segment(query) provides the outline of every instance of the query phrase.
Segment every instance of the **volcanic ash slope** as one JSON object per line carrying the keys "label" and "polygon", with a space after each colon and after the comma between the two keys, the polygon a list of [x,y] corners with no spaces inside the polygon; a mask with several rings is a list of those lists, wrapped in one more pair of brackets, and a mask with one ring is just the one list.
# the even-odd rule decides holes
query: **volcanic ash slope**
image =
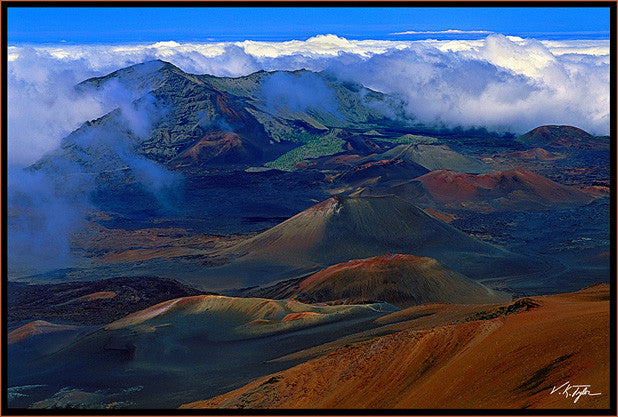
{"label": "volcanic ash slope", "polygon": [[[20,368],[22,372],[9,375],[10,386],[45,385],[53,392],[68,387],[91,390],[106,390],[110,387],[142,387],[137,391],[125,391],[114,398],[118,401],[130,401],[136,408],[174,408],[201,396],[215,396],[267,374],[290,367],[284,363],[273,363],[272,360],[343,337],[380,326],[376,319],[397,311],[397,307],[384,303],[357,305],[313,306],[290,300],[272,300],[253,298],[238,298],[210,295],[200,295],[169,300],[132,314],[79,337],[71,343],[64,343],[56,352],[45,352],[43,357],[35,358]],[[33,398],[32,401],[41,401],[43,397]]]}
{"label": "volcanic ash slope", "polygon": [[386,255],[372,258],[350,261],[327,268],[299,282],[294,298],[299,300],[316,302],[352,298],[357,298],[384,301],[402,308],[427,303],[478,304],[487,304],[505,302],[510,300],[509,296],[495,292],[479,283],[472,281],[463,275],[448,268],[431,258],[408,255]]}
{"label": "volcanic ash slope", "polygon": [[490,276],[494,277],[532,270],[530,260],[474,238],[435,218],[408,202],[392,196],[380,197],[332,197],[304,211],[282,223],[262,233],[223,251],[222,255],[235,259],[230,263],[222,267],[210,269],[206,275],[216,279],[213,283],[228,279],[231,287],[235,283],[237,287],[252,285],[261,285],[283,279],[290,279],[332,265],[350,260],[396,253],[431,257],[451,268],[474,279]]}

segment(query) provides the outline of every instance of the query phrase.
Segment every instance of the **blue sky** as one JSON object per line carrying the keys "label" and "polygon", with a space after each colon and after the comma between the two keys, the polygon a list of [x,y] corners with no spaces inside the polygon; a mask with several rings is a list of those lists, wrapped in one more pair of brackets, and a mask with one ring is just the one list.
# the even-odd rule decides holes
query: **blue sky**
{"label": "blue sky", "polygon": [[486,37],[484,33],[441,34],[437,33],[393,34],[408,31],[418,32],[454,30],[469,31],[485,31],[541,39],[609,39],[610,21],[609,7],[493,8],[451,8],[443,7],[421,8],[400,7],[394,8],[283,8],[279,7],[261,8],[165,8],[95,7],[69,8],[47,7],[40,8],[24,7],[8,7],[7,18],[8,41],[9,45],[63,42],[81,44],[104,43],[131,43],[173,40],[178,41],[229,41],[256,40],[271,41],[297,39],[303,40],[318,34],[333,34],[352,39],[377,39],[410,40],[430,38],[444,39],[475,38]]}

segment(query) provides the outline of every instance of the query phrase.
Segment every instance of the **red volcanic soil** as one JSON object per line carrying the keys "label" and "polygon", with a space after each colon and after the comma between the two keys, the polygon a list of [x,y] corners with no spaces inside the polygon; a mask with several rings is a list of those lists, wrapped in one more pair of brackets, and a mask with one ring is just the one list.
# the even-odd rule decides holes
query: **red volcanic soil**
{"label": "red volcanic soil", "polygon": [[561,159],[565,156],[557,153],[550,152],[542,148],[537,148],[539,147],[524,151],[519,151],[497,155],[497,157],[508,157],[520,159],[531,160],[539,160],[548,161]]}
{"label": "red volcanic soil", "polygon": [[[503,315],[477,315],[468,321],[446,325],[423,331],[405,330],[338,349],[325,356],[311,360],[282,372],[259,379],[241,388],[211,399],[187,404],[181,408],[259,408],[263,409],[322,408],[354,409],[473,408],[533,409],[540,408],[610,408],[610,290],[609,285],[603,284],[576,293],[532,298],[525,302],[531,307],[518,310],[505,306]],[[589,392],[601,395],[584,395],[577,399],[563,395],[564,389],[551,391],[566,383],[590,385]]]}
{"label": "red volcanic soil", "polygon": [[350,155],[341,155],[335,156],[326,160],[323,164],[323,166],[328,167],[332,167],[349,166],[353,165],[359,161],[362,157],[356,154],[352,154]]}
{"label": "red volcanic soil", "polygon": [[458,218],[457,216],[450,214],[440,212],[430,209],[425,209],[425,212],[447,223],[450,223]]}
{"label": "red volcanic soil", "polygon": [[604,148],[609,146],[609,142],[595,137],[581,129],[571,126],[546,125],[538,127],[519,137],[517,140],[524,143],[543,146],[568,147],[583,149],[587,149]]}
{"label": "red volcanic soil", "polygon": [[93,293],[77,298],[75,301],[91,301],[116,297],[117,294],[115,292],[107,291],[102,291]]}
{"label": "red volcanic soil", "polygon": [[204,162],[239,162],[250,159],[251,155],[251,150],[247,148],[247,145],[239,135],[233,132],[225,131],[215,131],[207,134],[199,141],[191,147],[182,152],[169,163],[177,167]]}
{"label": "red volcanic soil", "polygon": [[222,113],[230,119],[235,121],[240,119],[241,121],[244,117],[246,115],[242,114],[242,115],[233,108],[228,95],[224,93],[213,87],[211,88],[217,92],[216,99],[217,104]]}
{"label": "red volcanic soil", "polygon": [[311,317],[315,317],[319,314],[312,312],[302,312],[300,313],[292,313],[285,316],[281,321],[285,322],[286,321],[299,320]]}
{"label": "red volcanic soil", "polygon": [[610,188],[605,186],[586,186],[579,188],[583,191],[595,197],[608,197],[610,193]]}
{"label": "red volcanic soil", "polygon": [[382,144],[378,141],[375,141],[367,137],[360,135],[352,134],[347,137],[347,140],[343,147],[346,150],[354,153],[366,155],[374,153],[378,153],[383,152],[387,147]]}
{"label": "red volcanic soil", "polygon": [[304,302],[321,302],[344,299],[368,299],[387,302],[401,308],[431,302],[441,302],[459,304],[486,304],[508,301],[510,297],[493,291],[448,268],[431,258],[396,254],[348,261],[322,270],[299,282],[297,291],[294,297]]}
{"label": "red volcanic soil", "polygon": [[469,201],[478,198],[479,193],[483,190],[492,190],[497,182],[491,175],[482,175],[466,174],[444,169],[444,170],[433,171],[418,178],[417,181],[421,182],[434,198],[442,202],[463,201]]}
{"label": "red volcanic soil", "polygon": [[8,335],[7,344],[9,345],[22,342],[34,336],[56,332],[76,329],[78,326],[70,325],[60,325],[41,320],[37,320],[11,331]]}
{"label": "red volcanic soil", "polygon": [[487,202],[494,199],[503,198],[515,200],[528,200],[549,203],[584,203],[593,200],[592,196],[575,188],[563,185],[523,168],[490,174],[465,174],[447,170],[434,171],[417,178],[437,201],[445,203],[450,202],[483,201]]}
{"label": "red volcanic soil", "polygon": [[294,165],[294,169],[300,170],[309,168],[314,167],[318,164],[315,162],[302,161],[295,164]]}

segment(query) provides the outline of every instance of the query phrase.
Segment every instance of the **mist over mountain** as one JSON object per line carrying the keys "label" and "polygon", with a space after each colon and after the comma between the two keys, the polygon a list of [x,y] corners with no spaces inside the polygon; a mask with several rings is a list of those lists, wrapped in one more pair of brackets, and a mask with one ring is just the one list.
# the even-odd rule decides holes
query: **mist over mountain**
{"label": "mist over mountain", "polygon": [[[259,164],[273,159],[300,143],[319,137],[330,129],[351,127],[378,122],[386,118],[371,106],[378,104],[396,109],[396,100],[388,102],[384,95],[359,86],[339,83],[324,75],[307,71],[285,72],[259,72],[242,78],[220,78],[188,74],[169,63],[161,61],[152,61],[120,70],[103,77],[88,79],[76,87],[85,94],[105,90],[110,84],[120,85],[137,98],[100,118],[86,123],[62,140],[61,149],[44,158],[34,167],[43,168],[59,155],[84,167],[87,173],[133,166],[125,157],[132,153],[165,165],[183,153],[190,152],[193,146],[207,147],[213,140],[223,141],[217,145],[219,154],[210,157],[203,155],[198,158],[200,163],[217,163],[216,159],[226,158],[225,164]],[[234,137],[208,138],[218,132],[235,133]]]}

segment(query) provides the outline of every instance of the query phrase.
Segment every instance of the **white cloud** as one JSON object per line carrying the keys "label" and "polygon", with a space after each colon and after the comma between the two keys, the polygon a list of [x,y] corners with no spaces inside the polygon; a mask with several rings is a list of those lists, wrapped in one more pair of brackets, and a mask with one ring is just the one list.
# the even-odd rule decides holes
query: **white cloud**
{"label": "white cloud", "polygon": [[295,40],[275,43],[273,42],[266,42],[246,41],[237,43],[237,45],[243,48],[246,53],[258,57],[266,57],[273,58],[285,56],[300,55],[316,57],[335,57],[343,53],[354,54],[365,57],[386,52],[392,49],[399,49],[407,47],[409,43],[405,42],[374,40],[350,40],[334,35],[319,35],[310,38],[305,41],[301,41]]}
{"label": "white cloud", "polygon": [[400,95],[408,104],[408,113],[424,123],[450,126],[485,127],[494,130],[521,133],[543,124],[572,124],[596,134],[607,134],[609,130],[609,65],[599,60],[574,59],[573,55],[554,55],[548,47],[535,40],[513,40],[501,35],[491,35],[484,40],[464,43],[467,48],[442,49],[421,43],[407,49],[374,56],[367,60],[351,64],[335,64],[333,71],[382,91]]}
{"label": "white cloud", "polygon": [[434,31],[407,31],[392,33],[392,35],[398,35],[419,34],[489,34],[493,32],[481,30],[468,30],[448,29],[450,30]]}
{"label": "white cloud", "polygon": [[541,77],[546,69],[551,65],[557,63],[557,58],[542,44],[538,41],[534,40],[527,40],[523,42],[513,41],[504,36],[498,35],[494,35],[486,38],[484,45],[471,53],[470,56],[477,59],[484,59],[488,62],[496,66],[508,69],[518,74],[521,74],[533,78]]}
{"label": "white cloud", "polygon": [[19,48],[18,57],[8,62],[8,84],[7,88],[8,102],[8,155],[9,163],[25,165],[33,163],[45,153],[57,147],[61,138],[67,135],[85,121],[102,115],[111,108],[95,97],[87,97],[77,94],[73,87],[78,82],[96,73],[84,68],[84,62],[75,62],[68,65],[52,55],[25,48]]}

